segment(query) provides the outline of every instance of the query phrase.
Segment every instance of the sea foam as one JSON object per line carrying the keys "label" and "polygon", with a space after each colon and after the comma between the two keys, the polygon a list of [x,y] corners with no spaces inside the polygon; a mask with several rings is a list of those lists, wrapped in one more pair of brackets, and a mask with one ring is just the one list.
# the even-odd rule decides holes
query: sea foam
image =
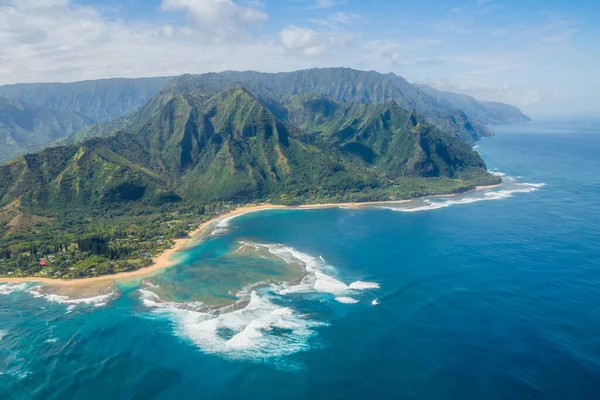
{"label": "sea foam", "polygon": [[166,316],[174,322],[175,330],[178,335],[192,341],[204,352],[217,354],[234,359],[247,359],[260,360],[276,358],[309,349],[309,339],[316,334],[315,328],[328,324],[297,313],[293,308],[277,304],[275,300],[294,293],[326,293],[334,295],[333,299],[343,304],[354,304],[360,301],[350,296],[361,291],[380,288],[378,283],[357,281],[349,285],[324,272],[328,267],[323,257],[314,257],[280,244],[263,244],[240,241],[241,249],[246,247],[265,248],[272,254],[288,263],[299,262],[304,265],[305,274],[300,282],[277,284],[266,283],[249,285],[239,291],[236,295],[241,301],[248,301],[242,309],[237,307],[240,303],[216,309],[211,309],[200,304],[165,302],[155,293],[146,288],[139,289],[142,301],[148,307],[153,308],[154,312]]}
{"label": "sea foam", "polygon": [[284,293],[303,291],[309,291],[313,290],[319,292],[337,295],[343,294],[353,290],[379,289],[378,283],[357,281],[348,285],[343,282],[324,272],[326,264],[322,256],[314,257],[291,248],[287,248],[290,253],[297,259],[304,263],[307,274],[299,286],[284,288],[282,292]]}
{"label": "sea foam", "polygon": [[260,360],[289,355],[309,348],[308,339],[315,334],[314,327],[326,325],[321,322],[313,321],[297,314],[292,308],[280,306],[272,302],[264,295],[260,295],[255,291],[250,294],[250,301],[245,308],[220,314],[216,312],[200,312],[178,308],[166,307],[157,308],[156,312],[165,313],[174,321],[177,334],[190,340],[206,353],[218,354],[233,359],[245,359]]}
{"label": "sea foam", "polygon": [[349,304],[353,304],[358,303],[358,300],[355,299],[350,297],[344,296],[339,296],[335,298],[335,300],[341,303]]}
{"label": "sea foam", "polygon": [[360,290],[379,289],[380,287],[378,283],[370,282],[357,281],[352,283],[349,286],[350,289]]}
{"label": "sea foam", "polygon": [[252,211],[246,211],[248,212],[243,212],[218,220],[211,233],[214,236],[224,234],[228,232],[230,225],[231,221],[242,216],[254,212]]}
{"label": "sea foam", "polygon": [[81,298],[73,299],[67,296],[47,293],[43,293],[40,291],[41,287],[39,285],[28,290],[30,294],[37,298],[43,298],[48,301],[57,303],[62,304],[66,304],[70,306],[69,312],[73,309],[72,305],[73,306],[85,304],[86,305],[92,305],[96,307],[101,307],[105,305],[112,299],[116,296],[116,292],[95,296],[87,298]]}
{"label": "sea foam", "polygon": [[[410,208],[388,208],[395,211],[406,212],[415,212],[435,210],[456,205],[468,204],[483,201],[498,200],[510,198],[515,194],[522,193],[528,193],[536,191],[545,186],[545,183],[525,183],[517,182],[514,178],[506,177],[506,185],[498,190],[494,189],[489,189],[481,195],[475,195],[471,197],[466,197],[450,198],[441,201],[430,199],[425,199],[422,206]],[[493,174],[500,176],[506,175],[498,171]]]}
{"label": "sea foam", "polygon": [[200,310],[204,310],[208,308],[201,302],[187,302],[183,303],[173,302],[168,302],[161,300],[159,296],[155,293],[148,289],[140,288],[138,291],[140,292],[140,296],[144,305],[147,307],[164,308],[169,308],[187,310],[193,311]]}
{"label": "sea foam", "polygon": [[10,294],[14,292],[18,292],[25,291],[28,287],[28,283],[24,283],[16,284],[7,283],[5,284],[0,285],[0,294],[2,295],[6,295]]}

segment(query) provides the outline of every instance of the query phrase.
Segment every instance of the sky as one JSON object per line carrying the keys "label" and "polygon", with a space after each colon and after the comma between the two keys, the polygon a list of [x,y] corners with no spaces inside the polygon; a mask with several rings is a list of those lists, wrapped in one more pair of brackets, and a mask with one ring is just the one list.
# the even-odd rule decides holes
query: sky
{"label": "sky", "polygon": [[172,76],[187,73],[219,72],[225,70],[290,71],[307,68],[340,66],[397,74],[414,83],[425,83],[438,89],[465,93],[482,100],[503,101],[517,106],[532,116],[600,116],[600,23],[600,1],[510,0],[170,0],[0,0],[0,83],[72,81],[116,77]]}

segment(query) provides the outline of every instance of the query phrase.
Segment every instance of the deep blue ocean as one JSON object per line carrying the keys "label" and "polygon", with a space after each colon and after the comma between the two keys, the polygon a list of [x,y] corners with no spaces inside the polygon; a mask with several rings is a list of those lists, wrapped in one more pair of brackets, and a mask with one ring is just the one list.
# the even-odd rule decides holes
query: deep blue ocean
{"label": "deep blue ocean", "polygon": [[408,204],[357,209],[273,210],[246,215],[218,224],[212,236],[177,257],[178,265],[140,282],[120,282],[113,296],[77,303],[61,297],[37,295],[33,285],[0,285],[0,398],[9,399],[414,399],[600,399],[600,124],[570,123],[535,123],[495,127],[498,136],[481,141],[477,148],[493,172],[505,175],[503,187],[457,196],[437,197]]}

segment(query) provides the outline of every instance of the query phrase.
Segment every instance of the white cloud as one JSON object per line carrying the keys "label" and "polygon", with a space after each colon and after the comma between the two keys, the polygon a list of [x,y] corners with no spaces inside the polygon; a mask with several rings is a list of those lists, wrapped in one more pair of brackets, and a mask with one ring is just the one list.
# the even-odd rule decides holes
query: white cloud
{"label": "white cloud", "polygon": [[[566,16],[543,16],[529,25],[503,26],[491,25],[462,10],[452,18],[433,19],[411,23],[411,17],[383,16],[365,27],[364,16],[349,12],[303,11],[297,15],[278,14],[277,21],[269,21],[263,1],[243,0],[160,0],[161,7],[151,19],[145,21],[139,16],[132,20],[121,20],[122,12],[104,5],[83,5],[81,0],[0,0],[0,84],[39,81],[70,81],[112,77],[169,76],[185,73],[251,69],[269,72],[294,70],[313,67],[343,66],[412,76],[414,80],[423,80],[434,74],[444,74],[454,81],[469,83],[465,91],[486,99],[544,107],[552,101],[574,108],[597,103],[598,84],[591,79],[599,56],[594,47],[583,41],[587,33],[581,23]],[[294,0],[304,6],[332,7],[341,1]],[[485,44],[461,35],[465,30],[480,32]],[[582,66],[582,73],[573,74],[571,66],[575,62]],[[588,95],[586,102],[576,102],[576,92]],[[471,9],[491,7],[494,3],[474,8],[475,0],[468,0]],[[501,81],[509,84],[510,90],[498,90]],[[279,28],[262,30],[266,21]],[[455,25],[444,25],[449,19]]]}
{"label": "white cloud", "polygon": [[311,29],[299,27],[293,25],[281,31],[281,41],[287,50],[300,51],[309,56],[319,56],[325,53],[327,49],[327,44],[323,42],[323,36]]}
{"label": "white cloud", "polygon": [[268,20],[267,14],[259,9],[254,7],[243,6],[231,0],[162,0],[161,6],[164,11],[185,11],[196,28],[205,33],[210,33],[212,37],[223,38],[228,38],[244,33],[246,27],[256,24],[262,23]]}
{"label": "white cloud", "polygon": [[[142,22],[129,22],[107,19],[93,7],[77,5],[67,0],[13,0],[8,4],[3,0],[0,4],[0,83],[43,81],[70,81],[121,76],[126,77],[169,75],[247,68],[269,71],[292,68],[294,64],[305,66],[302,61],[285,54],[283,47],[272,39],[249,36],[242,41],[235,38],[222,38],[217,42],[195,25],[171,25]],[[211,10],[221,16],[221,23],[225,20],[252,23],[262,21],[265,17],[229,4],[223,8]],[[198,10],[197,15],[207,15]]]}

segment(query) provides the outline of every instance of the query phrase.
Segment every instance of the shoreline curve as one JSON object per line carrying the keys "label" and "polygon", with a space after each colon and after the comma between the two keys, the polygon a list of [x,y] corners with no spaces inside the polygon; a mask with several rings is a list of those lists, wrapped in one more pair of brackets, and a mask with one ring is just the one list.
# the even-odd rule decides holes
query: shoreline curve
{"label": "shoreline curve", "polygon": [[[175,243],[171,248],[167,249],[153,259],[153,265],[133,271],[95,277],[75,279],[57,279],[38,277],[0,277],[0,283],[19,283],[36,282],[50,285],[61,286],[69,286],[86,285],[91,283],[104,282],[135,278],[142,278],[156,273],[173,266],[177,263],[170,259],[175,254],[186,249],[189,243],[194,239],[201,238],[206,228],[214,223],[225,219],[261,211],[282,209],[292,210],[305,209],[303,210],[338,208],[358,208],[363,206],[381,204],[403,204],[413,201],[414,199],[408,200],[365,202],[335,203],[311,204],[296,206],[288,206],[269,204],[257,204],[241,206],[230,211],[216,216],[202,223],[185,238],[179,239],[175,239]],[[485,190],[495,188],[502,184],[497,185],[483,186],[476,187],[475,190]]]}

